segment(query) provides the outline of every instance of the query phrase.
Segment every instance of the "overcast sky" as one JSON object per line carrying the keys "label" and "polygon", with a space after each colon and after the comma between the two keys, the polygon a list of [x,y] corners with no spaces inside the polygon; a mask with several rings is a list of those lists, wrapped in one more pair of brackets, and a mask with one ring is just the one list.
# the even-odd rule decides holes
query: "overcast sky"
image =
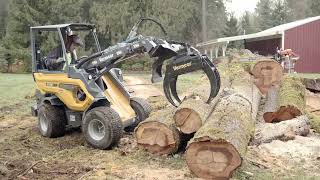
{"label": "overcast sky", "polygon": [[232,0],[232,2],[226,4],[228,13],[229,12],[234,12],[235,14],[235,16],[239,17],[246,11],[254,12],[256,5],[259,0]]}

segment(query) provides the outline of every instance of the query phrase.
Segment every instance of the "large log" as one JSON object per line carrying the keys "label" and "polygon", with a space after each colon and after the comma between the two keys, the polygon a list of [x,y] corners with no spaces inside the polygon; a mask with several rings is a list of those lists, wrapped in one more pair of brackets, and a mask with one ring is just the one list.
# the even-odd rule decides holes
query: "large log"
{"label": "large log", "polygon": [[320,77],[316,78],[303,78],[303,81],[307,89],[310,89],[308,90],[319,92],[320,90]]}
{"label": "large log", "polygon": [[173,112],[174,110],[171,106],[156,112],[151,113],[150,117],[144,121],[139,124],[135,130],[135,135],[137,142],[138,146],[141,147],[154,154],[158,154],[158,155],[175,153],[178,149],[181,143],[182,133],[181,135],[174,125],[173,116]]}
{"label": "large log", "polygon": [[279,86],[272,86],[268,91],[266,98],[266,102],[264,106],[263,115],[264,120],[269,123],[273,122],[276,117],[276,114],[278,106]]}
{"label": "large log", "polygon": [[259,60],[247,63],[247,65],[249,65],[247,70],[255,77],[255,84],[259,89],[261,93],[265,95],[272,86],[279,86],[281,82],[283,75],[283,69],[281,65],[277,62],[271,59],[259,59]]}
{"label": "large log", "polygon": [[282,83],[281,84],[279,92],[278,109],[276,113],[276,118],[272,121],[274,122],[278,122],[292,119],[303,114],[305,110],[306,103],[305,92],[305,87],[302,83],[300,78],[293,77],[288,75],[286,75],[283,79]]}
{"label": "large log", "polygon": [[205,102],[206,96],[208,96],[210,92],[210,85],[208,84],[204,84],[194,90],[192,94],[186,97],[185,98],[179,106],[175,112],[174,117],[173,117],[177,128],[183,133],[186,134],[190,134],[194,133],[203,125],[210,114],[212,113],[213,109],[219,100],[221,92],[221,90],[218,94],[213,100],[213,101],[209,103]]}
{"label": "large log", "polygon": [[152,112],[154,112],[158,111],[162,109],[164,109],[169,106],[170,106],[167,100],[164,96],[160,95],[158,96],[151,96],[147,98],[148,103],[150,104],[152,108]]}
{"label": "large log", "polygon": [[295,135],[305,136],[309,134],[310,130],[310,121],[308,117],[306,116],[300,116],[298,117],[288,121],[284,121],[277,123],[269,123],[261,124],[260,126],[256,127],[256,131],[253,141],[252,139],[252,144],[255,145],[259,145],[262,143],[270,143],[271,141],[279,139],[280,140],[286,141],[292,139],[294,139]]}
{"label": "large log", "polygon": [[261,96],[258,88],[253,83],[251,76],[242,69],[234,69],[231,68],[229,74],[232,74],[233,70],[237,73],[241,73],[241,76],[232,76],[229,90],[225,89],[222,97],[216,106],[213,112],[202,127],[195,133],[194,138],[189,141],[186,154],[187,165],[192,172],[199,177],[207,179],[228,179],[234,170],[241,165],[242,159],[245,155],[247,146],[254,131],[255,121]]}

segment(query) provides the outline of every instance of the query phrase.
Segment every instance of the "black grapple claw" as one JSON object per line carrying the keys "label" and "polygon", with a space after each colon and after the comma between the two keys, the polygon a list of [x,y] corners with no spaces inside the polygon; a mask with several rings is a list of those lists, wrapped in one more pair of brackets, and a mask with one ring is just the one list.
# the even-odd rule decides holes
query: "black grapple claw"
{"label": "black grapple claw", "polygon": [[182,54],[184,55],[179,55],[175,58],[166,66],[166,71],[163,86],[165,95],[168,100],[172,105],[177,106],[182,102],[178,95],[176,85],[179,74],[180,75],[200,70],[204,71],[208,78],[210,83],[210,93],[208,98],[207,103],[211,102],[213,98],[217,96],[220,88],[220,76],[217,70],[213,64],[207,56],[203,55],[203,56],[191,54]]}

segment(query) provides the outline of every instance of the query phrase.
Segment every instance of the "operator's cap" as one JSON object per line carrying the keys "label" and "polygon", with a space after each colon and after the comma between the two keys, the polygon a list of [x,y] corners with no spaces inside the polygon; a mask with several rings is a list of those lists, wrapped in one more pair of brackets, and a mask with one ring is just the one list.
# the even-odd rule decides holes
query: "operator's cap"
{"label": "operator's cap", "polygon": [[84,47],[84,44],[80,37],[77,35],[76,34],[69,36],[68,39],[69,37],[71,42],[76,44],[80,46],[80,47]]}

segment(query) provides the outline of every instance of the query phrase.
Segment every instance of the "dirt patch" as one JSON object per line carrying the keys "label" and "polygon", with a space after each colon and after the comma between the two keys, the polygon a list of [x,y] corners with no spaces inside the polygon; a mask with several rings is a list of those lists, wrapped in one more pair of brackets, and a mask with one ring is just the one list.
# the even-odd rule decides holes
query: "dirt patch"
{"label": "dirt patch", "polygon": [[140,97],[146,99],[151,96],[158,96],[163,95],[163,92],[157,88],[152,84],[151,83],[141,79],[137,77],[131,76],[124,76],[125,86],[131,94],[132,96],[136,97]]}
{"label": "dirt patch", "polygon": [[[0,113],[0,179],[21,179],[143,179],[147,180],[152,179],[194,179],[194,177],[187,167],[183,153],[166,156],[158,156],[152,155],[138,149],[135,139],[132,133],[126,133],[120,141],[119,145],[111,150],[100,150],[94,149],[86,143],[80,129],[71,130],[63,137],[51,139],[42,137],[39,133],[37,127],[37,118],[30,116],[29,109],[18,109],[22,105],[18,105],[2,107]],[[268,144],[264,144],[260,146],[250,146],[247,157],[237,175],[235,175],[235,179],[280,179],[285,176],[292,177],[298,175],[300,171],[304,173],[299,180],[305,177],[320,176],[320,157],[319,153],[320,139],[315,133],[307,137],[297,137],[293,140],[285,142],[279,141],[273,141]],[[133,96],[148,98],[154,109],[161,109],[169,105],[162,93],[162,91],[140,79],[139,77],[130,78],[126,80],[127,87],[138,87],[133,91]],[[25,101],[31,103],[33,99],[28,99]],[[263,119],[259,119],[258,123],[263,122]],[[313,107],[317,108],[315,104],[311,103]]]}

